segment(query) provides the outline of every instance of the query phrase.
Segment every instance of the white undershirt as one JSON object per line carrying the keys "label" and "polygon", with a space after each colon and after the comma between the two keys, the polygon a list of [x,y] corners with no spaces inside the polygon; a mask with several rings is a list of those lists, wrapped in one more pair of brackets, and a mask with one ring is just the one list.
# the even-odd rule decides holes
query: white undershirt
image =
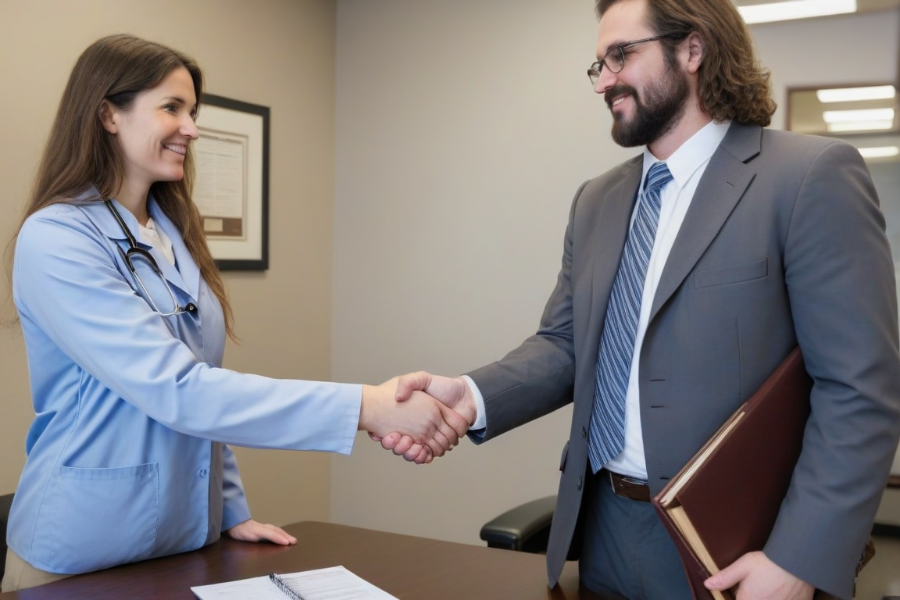
{"label": "white undershirt", "polygon": [[[692,200],[694,193],[710,159],[727,132],[730,122],[718,124],[711,122],[684,143],[665,161],[674,179],[661,189],[661,207],[658,227],[646,275],[626,397],[625,446],[623,452],[606,464],[606,468],[614,472],[645,480],[647,475],[640,417],[638,374],[638,359],[647,327],[653,299],[666,262]],[[465,377],[475,397],[477,417],[471,430],[484,429],[486,422],[483,397],[471,378]],[[643,182],[651,166],[659,161],[645,148],[643,162],[643,170],[639,192],[643,192]],[[637,202],[631,218],[636,216]]]}
{"label": "white undershirt", "polygon": [[171,265],[176,264],[171,241],[162,230],[158,230],[153,222],[152,218],[148,218],[146,226],[139,224],[140,241],[151,246],[163,254],[163,255]]}

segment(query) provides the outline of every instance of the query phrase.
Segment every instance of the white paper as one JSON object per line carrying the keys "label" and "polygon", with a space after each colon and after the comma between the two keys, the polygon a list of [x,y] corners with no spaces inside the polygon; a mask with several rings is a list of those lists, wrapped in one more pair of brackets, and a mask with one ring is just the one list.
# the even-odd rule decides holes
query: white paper
{"label": "white paper", "polygon": [[[359,577],[342,566],[280,575],[283,581],[305,600],[399,600]],[[271,582],[268,576],[190,588],[200,600],[285,600],[286,596]]]}
{"label": "white paper", "polygon": [[217,600],[221,599],[236,600],[285,600],[285,596],[270,581],[268,576],[260,577],[218,584],[192,587],[191,591],[201,600]]}
{"label": "white paper", "polygon": [[203,217],[243,218],[245,205],[245,177],[247,158],[247,140],[243,137],[211,132],[202,131],[200,137],[193,143],[196,160],[196,180],[192,198]]}

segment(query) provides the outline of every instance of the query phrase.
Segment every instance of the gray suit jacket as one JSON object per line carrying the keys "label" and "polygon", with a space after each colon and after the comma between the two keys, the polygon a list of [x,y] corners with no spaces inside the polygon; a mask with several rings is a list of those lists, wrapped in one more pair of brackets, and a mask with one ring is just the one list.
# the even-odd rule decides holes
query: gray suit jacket
{"label": "gray suit jacket", "polygon": [[[798,342],[814,385],[802,454],[765,553],[777,564],[819,588],[846,599],[852,596],[854,569],[866,541],[900,434],[900,361],[894,268],[872,180],[857,150],[835,139],[804,136],[734,123],[710,161],[669,256],[654,299],[639,365],[640,410],[649,483],[652,493],[658,492],[721,424],[753,392]],[[562,473],[547,558],[550,586],[556,583],[575,533],[588,466],[587,441],[599,344],[610,290],[618,267],[642,170],[639,156],[582,185],[572,204],[559,279],[544,311],[539,331],[501,360],[470,373],[485,398],[488,439],[574,401],[573,421],[561,464]]]}

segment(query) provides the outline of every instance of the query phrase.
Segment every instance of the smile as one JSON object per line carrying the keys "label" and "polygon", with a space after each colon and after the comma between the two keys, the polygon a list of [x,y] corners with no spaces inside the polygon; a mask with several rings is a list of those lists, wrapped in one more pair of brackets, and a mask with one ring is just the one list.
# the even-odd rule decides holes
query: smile
{"label": "smile", "polygon": [[164,144],[164,148],[174,152],[182,156],[186,154],[187,149],[187,145],[173,144]]}

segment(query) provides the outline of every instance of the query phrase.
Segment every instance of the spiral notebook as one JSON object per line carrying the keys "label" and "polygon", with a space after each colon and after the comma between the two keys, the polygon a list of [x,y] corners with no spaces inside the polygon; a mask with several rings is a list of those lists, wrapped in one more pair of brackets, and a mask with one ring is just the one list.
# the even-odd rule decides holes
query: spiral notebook
{"label": "spiral notebook", "polygon": [[384,600],[399,600],[354,574],[342,566],[286,574],[276,574],[224,583],[192,587],[191,590],[199,600]]}

